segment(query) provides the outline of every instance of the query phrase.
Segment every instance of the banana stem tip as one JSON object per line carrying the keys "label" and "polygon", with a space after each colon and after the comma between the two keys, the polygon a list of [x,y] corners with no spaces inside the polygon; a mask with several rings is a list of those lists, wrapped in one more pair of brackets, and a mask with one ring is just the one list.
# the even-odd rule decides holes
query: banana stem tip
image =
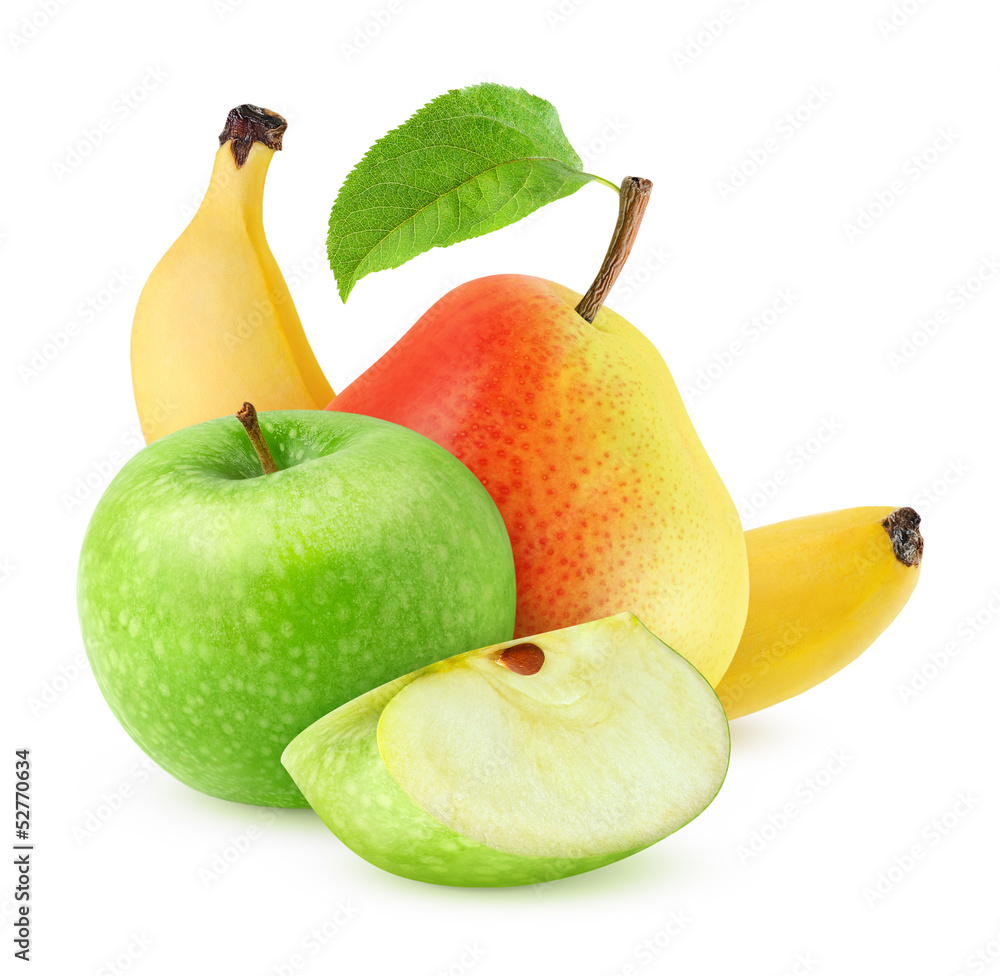
{"label": "banana stem tip", "polygon": [[220,147],[230,140],[232,153],[238,169],[244,164],[254,143],[260,142],[272,150],[279,151],[282,147],[282,138],[287,126],[287,120],[277,113],[248,103],[244,103],[232,109],[228,114],[224,128],[219,137]]}
{"label": "banana stem tip", "polygon": [[889,514],[881,523],[889,535],[895,555],[900,562],[909,567],[918,566],[922,557],[924,541],[919,530],[921,518],[913,508],[903,507]]}

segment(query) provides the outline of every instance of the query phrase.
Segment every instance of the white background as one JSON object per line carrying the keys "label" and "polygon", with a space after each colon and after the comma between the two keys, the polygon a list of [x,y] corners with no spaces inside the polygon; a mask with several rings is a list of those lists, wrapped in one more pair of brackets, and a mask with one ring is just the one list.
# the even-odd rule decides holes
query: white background
{"label": "white background", "polygon": [[[185,0],[157,5],[108,0],[63,2],[47,23],[42,1],[7,0],[0,15],[0,86],[5,96],[0,218],[4,442],[0,606],[3,614],[4,768],[12,771],[14,747],[33,749],[35,973],[173,972],[284,973],[297,953],[310,973],[629,973],[1000,973],[997,711],[1000,574],[996,564],[998,277],[968,283],[978,294],[960,310],[948,296],[1000,253],[997,8],[986,0],[811,3],[781,0],[644,4],[395,0],[383,27],[371,18],[388,0],[345,3]],[[629,268],[638,285],[609,302],[656,342],[683,388],[737,340],[744,353],[686,397],[698,430],[750,525],[857,504],[915,505],[924,517],[926,561],[912,604],[861,659],[807,695],[734,723],[731,774],[710,810],[678,834],[635,858],[575,879],[523,890],[447,890],[385,875],[345,849],[309,811],[272,813],[202,797],[153,769],[110,714],[83,659],[75,612],[76,554],[100,489],[137,445],[128,358],[129,323],[142,282],[200,201],[227,109],[248,100],[284,113],[291,125],[269,176],[264,223],[326,375],[339,391],[452,285],[483,274],[528,271],[584,291],[603,255],[616,211],[613,196],[594,184],[517,226],[364,279],[343,306],[322,249],[329,207],[343,178],[375,139],[446,89],[489,79],[524,87],[557,105],[567,134],[592,170],[616,182],[628,173],[653,178],[657,188]],[[796,299],[765,336],[749,342],[743,323],[773,303],[780,288]],[[734,194],[720,187],[769,138],[775,150]],[[88,320],[77,309],[119,273],[128,285]],[[11,868],[0,872],[3,953],[11,952]],[[254,826],[248,849],[212,882],[203,873]],[[860,236],[845,229],[882,194],[891,203]],[[899,693],[916,667],[932,676],[906,703]],[[951,316],[933,337],[920,325],[943,307]],[[778,123],[816,90],[797,127]],[[113,124],[97,146],[86,133],[104,117]],[[905,872],[896,861],[917,844],[922,854]]]}

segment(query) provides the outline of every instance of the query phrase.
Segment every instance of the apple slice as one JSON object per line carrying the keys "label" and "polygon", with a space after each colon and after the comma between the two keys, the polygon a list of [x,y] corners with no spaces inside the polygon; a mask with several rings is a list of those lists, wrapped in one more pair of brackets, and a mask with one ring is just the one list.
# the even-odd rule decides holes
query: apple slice
{"label": "apple slice", "polygon": [[285,750],[281,760],[317,814],[344,843],[375,865],[408,878],[451,885],[502,886],[552,880],[596,868],[639,851],[683,826],[707,807],[721,786],[729,762],[729,732],[725,713],[711,686],[692,665],[657,639],[632,614],[624,613],[585,624],[460,654],[388,683],[338,708],[300,733]]}

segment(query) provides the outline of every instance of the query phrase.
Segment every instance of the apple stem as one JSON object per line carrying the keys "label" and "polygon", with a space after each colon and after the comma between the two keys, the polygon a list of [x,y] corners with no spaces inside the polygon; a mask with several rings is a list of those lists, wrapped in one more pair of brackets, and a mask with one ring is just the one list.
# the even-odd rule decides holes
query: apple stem
{"label": "apple stem", "polygon": [[576,307],[576,311],[588,322],[593,321],[618,277],[627,260],[632,248],[647,206],[652,187],[651,180],[635,177],[625,177],[619,191],[620,204],[618,218],[608,250],[597,275],[587,292]]}
{"label": "apple stem", "polygon": [[278,469],[270,452],[262,433],[255,408],[252,403],[245,402],[236,415],[237,418],[243,426],[257,454],[265,474],[275,473]]}

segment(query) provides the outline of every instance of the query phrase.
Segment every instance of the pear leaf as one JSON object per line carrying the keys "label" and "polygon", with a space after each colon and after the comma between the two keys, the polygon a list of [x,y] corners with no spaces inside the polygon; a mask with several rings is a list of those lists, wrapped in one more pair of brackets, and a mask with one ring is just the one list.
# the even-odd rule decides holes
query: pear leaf
{"label": "pear leaf", "polygon": [[443,247],[493,231],[517,221],[546,204],[570,194],[592,180],[607,181],[582,171],[582,163],[563,133],[555,108],[548,102],[524,91],[491,82],[451,91],[435,99],[374,144],[344,182],[333,205],[329,223],[328,254],[343,302],[360,279],[373,271],[395,268],[432,247]]}

